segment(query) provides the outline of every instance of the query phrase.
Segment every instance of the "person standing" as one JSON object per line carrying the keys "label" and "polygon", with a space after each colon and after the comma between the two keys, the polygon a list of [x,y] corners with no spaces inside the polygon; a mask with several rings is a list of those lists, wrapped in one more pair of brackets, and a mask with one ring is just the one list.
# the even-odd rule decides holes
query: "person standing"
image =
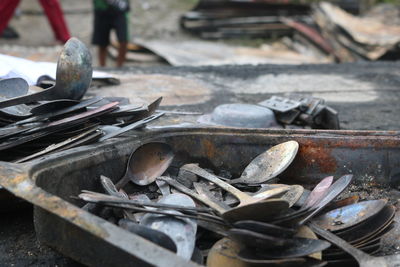
{"label": "person standing", "polygon": [[97,45],[98,47],[98,57],[100,66],[106,66],[107,48],[110,43],[110,33],[113,28],[116,32],[119,44],[118,53],[116,67],[122,67],[126,59],[127,47],[130,38],[129,31],[129,13],[130,9],[129,0],[93,0],[94,10],[94,24],[92,40],[92,44]]}
{"label": "person standing", "polygon": [[[66,21],[65,21],[61,5],[58,0],[39,0],[39,2],[42,6],[57,40],[63,43],[67,42],[71,37]],[[0,36],[6,28],[21,0],[0,0]]]}

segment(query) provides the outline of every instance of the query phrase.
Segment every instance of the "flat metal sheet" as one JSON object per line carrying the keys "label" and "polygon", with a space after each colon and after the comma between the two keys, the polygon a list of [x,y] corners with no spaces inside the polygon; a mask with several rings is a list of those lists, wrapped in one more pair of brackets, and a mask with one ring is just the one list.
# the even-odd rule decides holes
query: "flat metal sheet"
{"label": "flat metal sheet", "polygon": [[238,65],[251,64],[291,64],[314,63],[327,63],[327,60],[301,54],[283,47],[276,47],[264,45],[259,48],[232,46],[222,43],[197,40],[186,40],[182,41],[170,40],[135,40],[136,43],[152,51],[159,56],[163,58],[170,64],[174,66],[190,66],[213,65],[219,65],[234,64]]}

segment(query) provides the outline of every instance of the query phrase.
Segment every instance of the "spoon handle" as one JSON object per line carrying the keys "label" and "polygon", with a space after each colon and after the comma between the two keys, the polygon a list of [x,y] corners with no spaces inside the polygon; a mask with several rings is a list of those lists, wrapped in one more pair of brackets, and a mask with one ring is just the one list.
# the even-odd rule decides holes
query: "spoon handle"
{"label": "spoon handle", "polygon": [[51,88],[35,93],[12,98],[5,100],[0,102],[0,109],[16,105],[29,103],[30,102],[34,102],[40,100],[51,100],[55,97],[53,97],[54,91],[54,87],[51,87]]}
{"label": "spoon handle", "polygon": [[283,187],[273,188],[254,195],[252,197],[257,199],[264,199],[272,197],[286,192],[290,190],[290,186],[281,186]]}
{"label": "spoon handle", "polygon": [[207,198],[211,201],[218,204],[221,207],[226,210],[230,210],[230,206],[221,201],[218,200],[204,184],[194,182],[193,185],[198,194],[203,196]]}
{"label": "spoon handle", "polygon": [[313,223],[309,223],[309,226],[314,232],[330,242],[342,249],[351,255],[360,263],[372,257],[360,250],[352,246],[344,240],[340,238],[334,234],[328,231],[321,228]]}
{"label": "spoon handle", "polygon": [[127,171],[124,176],[117,182],[115,186],[117,189],[121,189],[122,188],[130,181],[130,177]]}
{"label": "spoon handle", "polygon": [[226,191],[230,193],[236,197],[241,201],[239,202],[244,202],[248,201],[252,202],[253,198],[245,193],[241,191],[229,184],[223,181],[216,176],[206,171],[195,164],[187,164],[182,167],[182,168],[195,174],[202,177],[207,180],[214,183]]}
{"label": "spoon handle", "polygon": [[119,135],[128,131],[141,127],[150,122],[164,115],[164,113],[158,113],[160,114],[155,114],[133,123],[121,128],[118,130],[109,134],[105,135],[98,140],[98,142],[102,142],[103,141]]}
{"label": "spoon handle", "polygon": [[163,176],[161,176],[156,179],[158,179],[164,181],[169,184],[169,185],[186,194],[192,197],[205,204],[216,211],[220,214],[226,212],[226,209],[221,206],[217,203],[210,200],[210,199],[203,195],[201,195],[188,188],[174,180],[169,177]]}
{"label": "spoon handle", "polygon": [[319,198],[317,203],[312,207],[310,207],[314,210],[305,218],[298,223],[300,225],[304,224],[307,221],[317,214],[336,197],[351,183],[353,176],[354,175],[345,175],[340,178],[332,185],[331,186],[326,194],[321,198]]}

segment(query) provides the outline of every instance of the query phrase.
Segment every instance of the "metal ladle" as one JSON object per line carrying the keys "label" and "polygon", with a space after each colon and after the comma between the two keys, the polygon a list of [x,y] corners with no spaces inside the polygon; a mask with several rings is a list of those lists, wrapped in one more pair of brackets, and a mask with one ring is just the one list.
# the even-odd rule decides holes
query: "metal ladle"
{"label": "metal ladle", "polygon": [[92,77],[92,60],[90,52],[86,46],[76,38],[71,38],[65,45],[60,55],[57,65],[56,80],[56,84],[50,88],[37,93],[11,98],[0,102],[0,109],[11,106],[21,104],[42,100],[70,99],[77,100],[81,99],[89,87]]}
{"label": "metal ladle", "polygon": [[172,149],[170,146],[164,143],[156,142],[145,144],[136,149],[131,155],[128,162],[125,175],[122,178],[115,186],[119,189],[123,187],[130,181],[138,185],[144,186],[149,184],[155,181],[158,176],[162,175],[169,166],[174,156]]}

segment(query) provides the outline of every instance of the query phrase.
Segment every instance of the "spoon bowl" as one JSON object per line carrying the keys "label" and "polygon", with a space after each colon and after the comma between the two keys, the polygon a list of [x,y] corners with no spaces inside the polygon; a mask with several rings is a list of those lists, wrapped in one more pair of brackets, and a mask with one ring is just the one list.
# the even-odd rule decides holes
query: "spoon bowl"
{"label": "spoon bowl", "polygon": [[289,141],[273,146],[263,153],[254,158],[250,163],[244,170],[240,178],[234,179],[229,182],[232,184],[239,183],[256,184],[263,183],[274,178],[280,174],[291,164],[295,157],[298,151],[299,145],[296,141]]}
{"label": "spoon bowl", "polygon": [[130,181],[138,185],[144,186],[153,183],[158,176],[162,175],[169,166],[173,159],[174,155],[171,147],[164,143],[156,142],[148,143],[141,146],[132,153],[128,161],[126,172],[123,178],[117,183],[116,187],[119,189],[123,187]]}
{"label": "spoon bowl", "polygon": [[123,219],[119,220],[118,225],[122,228],[140,236],[156,244],[173,252],[177,252],[177,248],[175,242],[166,234],[160,231],[158,231],[149,227],[135,223],[133,221],[126,219]]}
{"label": "spoon bowl", "polygon": [[4,79],[0,80],[0,97],[3,98],[11,98],[20,96],[25,95],[28,93],[29,87],[28,83],[23,79],[21,78],[7,78],[9,79]]}
{"label": "spoon bowl", "polygon": [[384,208],[387,203],[387,200],[369,200],[346,206],[341,208],[335,209],[318,217],[313,219],[313,222],[321,228],[335,232],[336,231],[347,229],[360,223],[374,216],[380,212]]}

